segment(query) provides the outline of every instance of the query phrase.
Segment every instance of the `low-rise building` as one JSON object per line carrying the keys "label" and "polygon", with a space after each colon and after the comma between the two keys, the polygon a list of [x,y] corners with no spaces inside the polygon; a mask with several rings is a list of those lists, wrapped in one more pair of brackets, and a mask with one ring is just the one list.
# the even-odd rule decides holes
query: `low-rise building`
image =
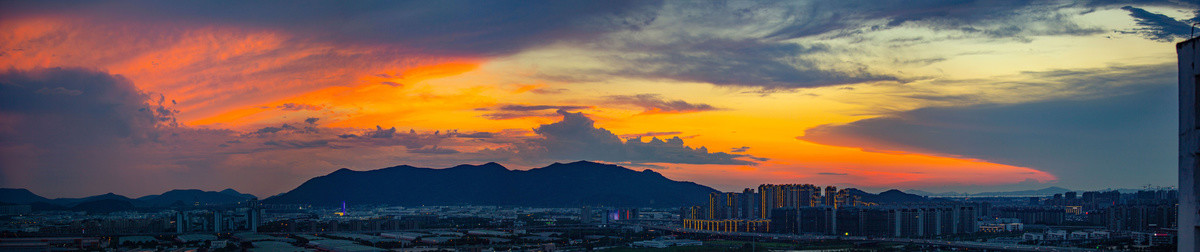
{"label": "low-rise building", "polygon": [[1045,231],[1045,240],[1064,240],[1068,238],[1068,233],[1064,230],[1053,230],[1049,231]]}
{"label": "low-rise building", "polygon": [[475,235],[484,236],[503,237],[512,236],[512,234],[507,232],[488,230],[471,230],[466,233],[468,234]]}
{"label": "low-rise building", "polygon": [[1081,231],[1075,231],[1070,233],[1069,238],[1071,240],[1084,240],[1089,239],[1090,235],[1090,233],[1089,232]]}
{"label": "low-rise building", "polygon": [[411,232],[393,232],[391,233],[381,233],[380,235],[381,237],[395,239],[407,241],[413,241],[418,239],[422,237],[431,236],[430,234],[419,233]]}
{"label": "low-rise building", "polygon": [[669,240],[654,240],[640,241],[631,243],[631,246],[636,247],[663,248],[671,247],[676,246],[699,246],[704,244],[700,241],[695,240],[677,239],[673,239]]}

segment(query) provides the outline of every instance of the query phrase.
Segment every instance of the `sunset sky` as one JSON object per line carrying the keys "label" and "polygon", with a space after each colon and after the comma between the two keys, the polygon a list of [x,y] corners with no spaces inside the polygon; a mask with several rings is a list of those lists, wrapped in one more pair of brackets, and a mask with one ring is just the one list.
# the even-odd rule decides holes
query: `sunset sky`
{"label": "sunset sky", "polygon": [[656,171],[671,179],[692,181],[729,192],[766,183],[806,183],[877,190],[887,188],[966,192],[1036,189],[1055,186],[1079,190],[1176,185],[1177,76],[1174,43],[1190,38],[1198,7],[1185,1],[663,1],[451,1],[248,2],[242,1],[8,1],[0,3],[0,187],[25,188],[46,197],[79,197],[111,192],[133,197],[186,188],[213,190],[232,188],[264,197],[288,191],[308,179],[340,169],[367,170],[404,164],[432,168],[498,162],[512,169],[530,169],[561,161],[591,160]]}

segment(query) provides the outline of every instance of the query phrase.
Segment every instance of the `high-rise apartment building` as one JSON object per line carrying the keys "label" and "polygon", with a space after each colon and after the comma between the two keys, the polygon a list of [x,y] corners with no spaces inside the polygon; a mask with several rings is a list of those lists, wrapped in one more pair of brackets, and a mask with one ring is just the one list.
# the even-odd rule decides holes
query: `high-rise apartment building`
{"label": "high-rise apartment building", "polygon": [[1200,247],[1196,247],[1200,239],[1197,234],[1200,229],[1200,213],[1197,208],[1197,203],[1199,195],[1196,184],[1198,176],[1196,169],[1198,165],[1197,156],[1200,152],[1200,93],[1197,89],[1200,83],[1200,69],[1196,64],[1198,41],[1195,37],[1177,44],[1179,84],[1179,179],[1178,245],[1178,251],[1197,251]]}

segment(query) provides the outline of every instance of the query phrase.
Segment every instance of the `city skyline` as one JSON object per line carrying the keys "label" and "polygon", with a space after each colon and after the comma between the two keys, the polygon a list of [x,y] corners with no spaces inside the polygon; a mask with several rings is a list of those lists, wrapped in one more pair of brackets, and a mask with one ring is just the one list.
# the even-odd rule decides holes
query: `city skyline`
{"label": "city skyline", "polygon": [[189,3],[106,1],[98,2],[7,2],[0,6],[0,187],[25,188],[47,197],[82,197],[111,192],[134,197],[175,189],[236,190],[264,197],[292,190],[306,180],[345,168],[362,171],[402,165],[437,167],[496,162],[514,170],[585,160],[653,170],[673,180],[690,181],[731,193],[760,184],[806,184],[964,192],[1028,190],[1057,186],[1079,191],[1176,185],[1178,111],[1175,43],[1192,36],[1191,24],[1199,20],[1196,4],[1165,1],[1129,4],[1104,1],[1062,2],[641,2],[367,2],[282,6],[271,3]]}

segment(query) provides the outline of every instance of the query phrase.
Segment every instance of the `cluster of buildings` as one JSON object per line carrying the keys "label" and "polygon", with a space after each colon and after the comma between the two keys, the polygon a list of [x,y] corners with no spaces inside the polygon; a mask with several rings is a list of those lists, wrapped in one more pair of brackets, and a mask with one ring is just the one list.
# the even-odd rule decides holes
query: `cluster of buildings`
{"label": "cluster of buildings", "polygon": [[236,231],[244,231],[257,232],[259,227],[263,222],[263,216],[266,210],[261,208],[256,202],[249,207],[230,209],[214,209],[200,210],[180,211],[175,214],[174,223],[176,233],[218,233]]}
{"label": "cluster of buildings", "polygon": [[735,192],[711,193],[707,205],[685,207],[681,209],[680,220],[684,228],[726,232],[765,232],[795,234],[915,237],[935,236],[976,232],[978,228],[977,218],[979,214],[974,205],[949,202],[909,205],[879,205],[863,201],[845,189],[839,190],[833,186],[821,187],[809,184],[792,184],[776,185],[767,184],[759,186],[757,191],[748,188],[739,193]]}
{"label": "cluster of buildings", "polygon": [[616,221],[627,221],[639,219],[639,210],[636,208],[608,208],[600,207],[584,206],[580,208],[579,219],[582,224],[605,224]]}
{"label": "cluster of buildings", "polygon": [[833,186],[828,186],[824,188],[809,184],[785,184],[779,185],[765,184],[759,186],[757,191],[748,187],[741,192],[717,192],[710,194],[708,204],[704,206],[693,206],[685,209],[684,219],[703,219],[712,220],[735,219],[769,219],[773,216],[772,210],[780,208],[794,208],[824,206],[857,206],[862,204],[855,195],[851,195],[847,189],[839,190]]}
{"label": "cluster of buildings", "polygon": [[1111,238],[1111,232],[1098,230],[1082,231],[1075,231],[1069,232],[1065,230],[1048,230],[1043,232],[1031,232],[1023,234],[1022,238],[1027,241],[1072,241],[1095,240],[1103,240]]}

